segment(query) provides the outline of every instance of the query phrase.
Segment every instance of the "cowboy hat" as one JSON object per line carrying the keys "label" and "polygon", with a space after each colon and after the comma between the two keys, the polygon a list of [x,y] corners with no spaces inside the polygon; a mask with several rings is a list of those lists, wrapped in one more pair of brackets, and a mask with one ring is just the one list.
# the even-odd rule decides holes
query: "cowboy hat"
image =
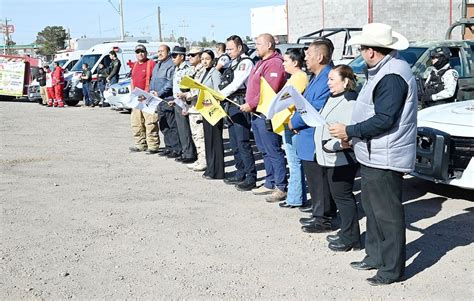
{"label": "cowboy hat", "polygon": [[173,54],[177,54],[180,55],[178,54],[185,55],[186,53],[186,48],[184,47],[179,46],[175,46],[171,52],[172,56]]}
{"label": "cowboy hat", "polygon": [[409,44],[408,40],[404,36],[397,32],[393,31],[391,26],[381,23],[371,23],[363,26],[362,30],[362,34],[352,37],[347,43],[347,45],[360,45],[378,47],[401,50],[408,48]]}

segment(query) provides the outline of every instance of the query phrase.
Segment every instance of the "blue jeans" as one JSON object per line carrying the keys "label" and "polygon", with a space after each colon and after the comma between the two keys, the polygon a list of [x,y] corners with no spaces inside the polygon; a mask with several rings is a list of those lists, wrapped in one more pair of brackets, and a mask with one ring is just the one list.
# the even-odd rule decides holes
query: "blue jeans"
{"label": "blue jeans", "polygon": [[287,182],[286,171],[285,151],[281,147],[281,137],[272,131],[268,131],[265,124],[265,119],[262,115],[262,118],[252,117],[252,128],[254,135],[256,144],[263,157],[264,165],[266,173],[264,186],[267,188],[277,187],[280,191],[286,191]]}
{"label": "blue jeans", "polygon": [[90,83],[88,82],[83,82],[82,84],[82,88],[84,99],[84,103],[87,107],[88,106],[92,105],[92,102],[90,98]]}
{"label": "blue jeans", "polygon": [[287,196],[286,203],[290,205],[297,206],[301,206],[307,203],[307,196],[306,185],[303,168],[301,161],[297,155],[296,146],[296,135],[291,131],[286,128],[284,132],[283,142],[287,160],[289,168],[289,172],[290,176],[289,179]]}

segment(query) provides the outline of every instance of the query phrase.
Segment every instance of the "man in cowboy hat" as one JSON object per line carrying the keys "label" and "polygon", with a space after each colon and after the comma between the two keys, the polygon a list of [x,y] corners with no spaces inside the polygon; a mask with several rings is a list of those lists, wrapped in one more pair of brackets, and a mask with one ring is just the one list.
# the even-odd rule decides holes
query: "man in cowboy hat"
{"label": "man in cowboy hat", "polygon": [[366,256],[362,261],[350,263],[352,267],[359,270],[378,269],[376,275],[366,280],[372,285],[385,285],[400,280],[404,273],[406,255],[404,210],[402,204],[402,181],[404,173],[411,172],[414,168],[416,151],[417,113],[417,96],[416,81],[408,64],[402,59],[397,50],[402,50],[408,47],[408,40],[388,25],[379,23],[373,23],[363,26],[362,34],[349,40],[348,45],[360,45],[360,52],[368,67],[367,80],[358,96],[352,117],[352,125],[337,124],[330,126],[330,134],[345,141],[351,140],[357,159],[361,165],[361,185],[362,205],[367,217]]}

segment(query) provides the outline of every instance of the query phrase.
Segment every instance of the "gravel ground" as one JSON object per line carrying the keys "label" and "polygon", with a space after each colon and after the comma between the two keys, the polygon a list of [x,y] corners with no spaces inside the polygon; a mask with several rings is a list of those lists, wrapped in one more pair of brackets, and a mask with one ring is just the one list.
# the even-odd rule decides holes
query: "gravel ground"
{"label": "gravel ground", "polygon": [[[238,191],[220,181],[203,180],[201,175],[172,160],[141,153],[129,153],[128,148],[132,143],[129,115],[101,108],[68,107],[63,109],[49,108],[30,103],[16,102],[0,102],[1,126],[1,144],[0,299],[157,299],[358,299],[463,300],[474,299],[474,213],[474,191],[439,185],[408,177],[405,182],[404,197],[407,220],[407,280],[388,286],[371,288],[364,279],[373,276],[373,271],[357,271],[350,268],[349,263],[363,258],[364,251],[337,253],[328,250],[324,235],[305,234],[301,231],[298,219],[304,215],[298,210],[281,209],[275,204],[268,204],[260,197]],[[365,231],[365,218],[361,215],[361,229]],[[227,162],[233,157],[227,152]],[[257,167],[264,168],[260,159]]]}

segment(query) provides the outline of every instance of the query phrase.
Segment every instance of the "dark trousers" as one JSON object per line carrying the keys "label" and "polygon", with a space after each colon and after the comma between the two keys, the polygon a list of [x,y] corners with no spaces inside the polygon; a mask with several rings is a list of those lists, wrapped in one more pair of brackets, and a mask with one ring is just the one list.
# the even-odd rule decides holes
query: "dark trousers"
{"label": "dark trousers", "polygon": [[358,169],[358,165],[352,164],[348,165],[333,167],[325,167],[330,191],[332,197],[338,209],[341,221],[340,231],[338,233],[341,241],[346,245],[353,244],[360,244],[360,233],[356,201],[353,192],[354,179]]}
{"label": "dark trousers", "polygon": [[265,122],[265,118],[252,117],[252,129],[254,134],[255,142],[259,151],[262,153],[266,175],[264,186],[268,188],[272,188],[276,187],[282,191],[286,191],[287,186],[286,163],[284,150],[281,148],[282,140],[280,136],[272,131],[267,130]]}
{"label": "dark trousers", "polygon": [[223,137],[222,139],[223,131],[223,120],[220,121],[213,126],[205,119],[203,119],[204,139],[205,145],[205,149],[206,161],[207,167],[204,175],[211,177],[215,179],[223,179],[225,174],[224,171],[224,154]]}
{"label": "dark trousers", "polygon": [[100,80],[99,82],[98,80],[98,85],[100,93],[101,100],[104,99],[104,95],[103,94],[105,90],[106,84],[105,80]]}
{"label": "dark trousers", "polygon": [[250,142],[250,114],[243,112],[235,105],[230,105],[228,113],[232,121],[228,127],[229,135],[229,141],[234,154],[235,166],[237,170],[236,177],[244,177],[250,181],[256,181],[256,176],[257,174],[255,166],[255,160],[253,156],[253,153]]}
{"label": "dark trousers", "polygon": [[310,161],[302,160],[303,167],[307,182],[312,202],[312,216],[316,218],[316,223],[321,226],[326,227],[330,227],[332,217],[335,213],[335,206],[331,196],[327,176],[326,169],[318,164],[314,161]]}
{"label": "dark trousers", "polygon": [[178,132],[179,140],[181,145],[182,151],[182,157],[189,159],[196,158],[197,156],[196,148],[192,139],[192,135],[190,127],[189,118],[186,114],[186,116],[182,115],[182,108],[175,104],[174,108],[175,116]]}
{"label": "dark trousers", "polygon": [[367,227],[365,248],[366,252],[365,262],[370,265],[378,268],[377,276],[387,279],[393,280],[397,280],[404,274],[406,254],[405,220],[404,211],[402,203],[402,184],[403,174],[392,170],[384,170],[361,165],[361,199],[363,208],[367,218]]}
{"label": "dark trousers", "polygon": [[90,83],[88,82],[83,82],[82,84],[82,88],[84,99],[84,103],[87,107],[88,106],[92,105],[92,101],[90,97]]}
{"label": "dark trousers", "polygon": [[159,119],[158,123],[159,127],[163,134],[166,149],[180,154],[182,150],[181,145],[179,139],[178,129],[177,127],[175,115],[174,108],[169,106],[166,101],[162,101],[159,105],[158,111]]}

